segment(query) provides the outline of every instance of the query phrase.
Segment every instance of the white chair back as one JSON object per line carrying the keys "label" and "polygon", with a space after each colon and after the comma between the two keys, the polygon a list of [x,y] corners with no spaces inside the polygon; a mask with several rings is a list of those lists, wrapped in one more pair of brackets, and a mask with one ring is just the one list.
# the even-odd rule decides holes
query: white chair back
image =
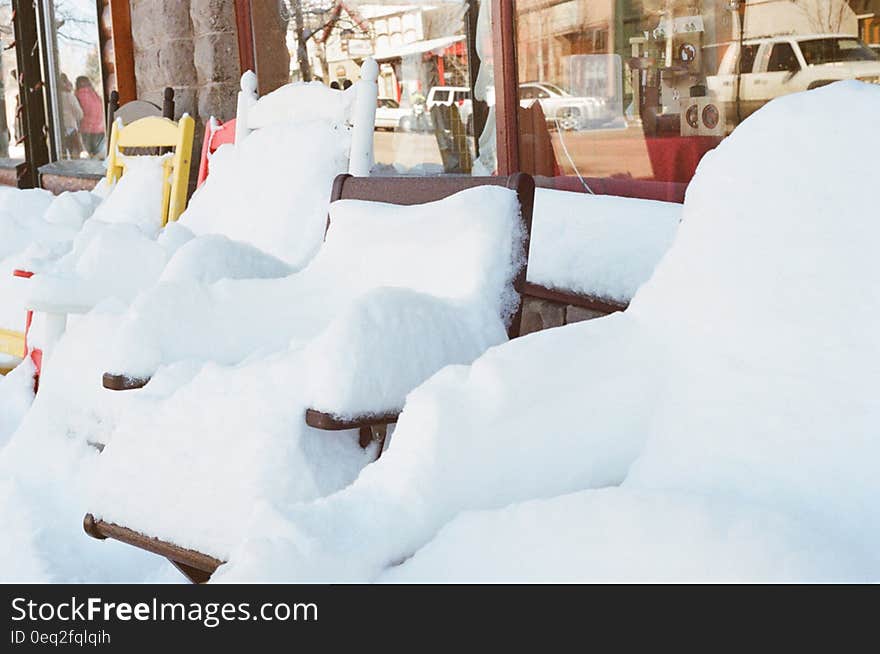
{"label": "white chair back", "polygon": [[356,176],[368,176],[374,164],[373,136],[377,103],[379,66],[373,58],[367,58],[361,66],[361,77],[350,89],[341,92],[328,89],[318,84],[289,84],[259,99],[257,92],[257,77],[252,71],[245,72],[241,78],[237,107],[235,138],[238,143],[255,130],[269,125],[280,116],[314,118],[322,103],[310,101],[331,94],[340,99],[339,110],[352,130],[351,149],[349,160],[349,173]]}

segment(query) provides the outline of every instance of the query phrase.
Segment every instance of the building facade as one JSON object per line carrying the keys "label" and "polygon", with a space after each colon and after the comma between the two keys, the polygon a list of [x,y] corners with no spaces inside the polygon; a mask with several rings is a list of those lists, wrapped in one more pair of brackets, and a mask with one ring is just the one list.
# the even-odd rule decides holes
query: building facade
{"label": "building facade", "polygon": [[[234,116],[241,72],[254,69],[262,95],[291,81],[315,81],[341,88],[356,80],[361,62],[371,56],[380,64],[380,101],[375,134],[376,174],[505,174],[519,170],[533,174],[546,187],[680,202],[702,156],[724,140],[742,120],[775,97],[848,78],[880,83],[880,4],[873,0],[418,0],[0,0],[2,111],[0,117],[0,180],[10,185],[86,188],[100,177],[106,131],[94,113],[116,92],[122,104],[137,98],[161,104],[165,87],[174,88],[176,116],[186,112],[197,119],[196,135],[211,115],[225,120]],[[616,308],[583,302],[575,312],[561,299],[548,297],[551,308],[534,320],[556,322]]]}

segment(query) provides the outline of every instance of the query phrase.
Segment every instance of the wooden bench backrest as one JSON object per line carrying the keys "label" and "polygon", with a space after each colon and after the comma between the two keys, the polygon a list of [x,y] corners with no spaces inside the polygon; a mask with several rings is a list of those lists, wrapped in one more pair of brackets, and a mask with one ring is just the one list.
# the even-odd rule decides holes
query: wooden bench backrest
{"label": "wooden bench backrest", "polygon": [[530,237],[534,204],[535,185],[532,176],[522,173],[516,173],[508,177],[481,177],[459,176],[425,177],[357,177],[347,174],[338,175],[334,182],[331,197],[331,202],[341,199],[351,199],[381,202],[403,205],[414,205],[437,201],[463,190],[479,186],[501,186],[516,191],[520,206],[526,262],[514,282],[514,286],[520,297],[516,311],[508,328],[508,335],[513,338],[519,335],[522,309],[522,296],[526,280]]}

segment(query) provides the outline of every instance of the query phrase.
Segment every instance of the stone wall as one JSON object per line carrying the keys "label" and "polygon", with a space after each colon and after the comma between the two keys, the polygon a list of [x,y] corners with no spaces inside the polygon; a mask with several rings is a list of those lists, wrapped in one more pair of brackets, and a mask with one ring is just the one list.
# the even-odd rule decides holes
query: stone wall
{"label": "stone wall", "polygon": [[542,330],[609,315],[610,311],[595,310],[548,300],[526,297],[524,301],[521,328],[522,335]]}
{"label": "stone wall", "polygon": [[161,105],[165,86],[174,87],[177,118],[185,112],[196,118],[196,143],[191,178],[195,179],[205,122],[212,115],[225,120],[234,117],[240,75],[234,0],[130,0],[136,79],[138,97]]}

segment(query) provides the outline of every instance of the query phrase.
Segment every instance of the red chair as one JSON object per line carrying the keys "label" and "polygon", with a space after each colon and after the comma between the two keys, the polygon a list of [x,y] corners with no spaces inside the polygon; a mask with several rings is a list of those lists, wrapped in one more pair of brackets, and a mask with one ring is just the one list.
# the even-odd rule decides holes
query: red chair
{"label": "red chair", "polygon": [[224,123],[212,117],[206,126],[199,167],[197,186],[201,186],[208,175],[209,169],[209,158],[222,144],[233,144],[235,141],[235,132],[236,120],[233,119]]}
{"label": "red chair", "polygon": [[[36,392],[38,387],[43,355],[42,349],[30,347],[28,343],[28,337],[33,318],[33,311],[27,309],[26,316],[25,329],[23,335],[24,346],[23,350],[24,356],[30,356],[35,366],[34,383],[34,391]],[[14,277],[28,278],[32,277],[33,272],[17,269],[12,272]]]}

